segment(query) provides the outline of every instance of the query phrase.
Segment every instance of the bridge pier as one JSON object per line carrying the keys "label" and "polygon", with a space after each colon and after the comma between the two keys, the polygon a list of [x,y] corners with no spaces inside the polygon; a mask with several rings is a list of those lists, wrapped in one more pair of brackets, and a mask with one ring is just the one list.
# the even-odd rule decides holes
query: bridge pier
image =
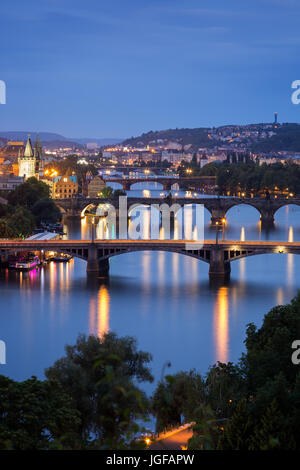
{"label": "bridge pier", "polygon": [[226,218],[225,217],[226,213],[224,209],[216,208],[218,209],[211,209],[211,225],[216,225],[217,221],[219,224],[221,220]]}
{"label": "bridge pier", "polygon": [[224,258],[224,251],[221,249],[217,248],[210,250],[210,259],[209,276],[211,280],[216,279],[225,281],[230,279],[231,266],[229,261],[225,261]]}
{"label": "bridge pier", "polygon": [[261,210],[260,213],[260,219],[263,226],[269,226],[269,227],[274,225],[275,218],[274,217],[274,211],[268,210]]}
{"label": "bridge pier", "polygon": [[174,185],[174,182],[166,182],[168,183],[163,183],[163,190],[166,191],[170,191],[172,186],[173,183]]}
{"label": "bridge pier", "polygon": [[131,186],[132,182],[128,181],[126,181],[122,183],[123,191],[129,191]]}
{"label": "bridge pier", "polygon": [[87,270],[87,274],[90,275],[105,277],[108,277],[109,273],[109,260],[107,259],[98,260],[98,251],[96,246],[91,246],[88,250]]}

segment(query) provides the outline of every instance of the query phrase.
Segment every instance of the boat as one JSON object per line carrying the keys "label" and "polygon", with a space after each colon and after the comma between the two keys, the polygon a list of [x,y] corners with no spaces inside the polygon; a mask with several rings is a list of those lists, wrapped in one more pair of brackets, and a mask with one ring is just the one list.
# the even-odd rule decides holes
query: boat
{"label": "boat", "polygon": [[15,259],[17,260],[12,261],[8,264],[10,269],[23,270],[29,270],[34,269],[40,266],[41,262],[38,256],[34,255],[35,256],[31,256]]}
{"label": "boat", "polygon": [[61,262],[67,262],[74,258],[73,257],[72,255],[61,253],[62,254],[55,253],[51,253],[49,257],[50,258],[47,258],[48,261]]}

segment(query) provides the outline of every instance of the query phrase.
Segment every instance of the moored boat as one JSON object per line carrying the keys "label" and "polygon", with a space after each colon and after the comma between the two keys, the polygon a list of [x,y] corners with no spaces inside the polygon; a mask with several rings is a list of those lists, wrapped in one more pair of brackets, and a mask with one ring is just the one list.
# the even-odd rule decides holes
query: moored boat
{"label": "moored boat", "polygon": [[10,269],[23,270],[29,270],[37,268],[41,263],[39,257],[35,255],[36,256],[31,256],[15,259],[17,260],[12,261],[8,264]]}

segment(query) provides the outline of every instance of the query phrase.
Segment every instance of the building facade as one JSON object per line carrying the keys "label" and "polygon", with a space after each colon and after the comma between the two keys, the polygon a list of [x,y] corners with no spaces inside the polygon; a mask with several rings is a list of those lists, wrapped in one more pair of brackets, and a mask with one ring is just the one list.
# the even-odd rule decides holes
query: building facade
{"label": "building facade", "polygon": [[20,153],[18,158],[19,174],[20,177],[25,177],[26,180],[31,177],[35,177],[39,180],[39,174],[41,169],[41,160],[42,148],[39,141],[39,137],[37,135],[37,140],[33,148],[30,137],[28,135],[27,144],[26,142],[25,150],[23,154]]}
{"label": "building facade", "polygon": [[73,175],[69,169],[64,176],[58,176],[53,179],[53,183],[52,196],[55,199],[63,198],[64,199],[73,197],[77,195],[78,191],[78,184],[77,177],[74,173]]}
{"label": "building facade", "polygon": [[96,176],[92,178],[88,185],[88,197],[92,198],[96,198],[100,196],[102,191],[105,187],[106,185],[103,179],[99,176]]}
{"label": "building facade", "polygon": [[20,177],[11,175],[11,176],[0,177],[0,191],[11,191],[24,182],[24,177]]}

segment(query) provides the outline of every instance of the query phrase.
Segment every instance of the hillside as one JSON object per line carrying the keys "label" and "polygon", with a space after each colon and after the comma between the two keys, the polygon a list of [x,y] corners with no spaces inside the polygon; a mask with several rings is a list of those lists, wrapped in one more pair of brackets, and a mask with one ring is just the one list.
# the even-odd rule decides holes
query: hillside
{"label": "hillside", "polygon": [[151,131],[147,133],[143,133],[141,136],[128,138],[122,143],[125,145],[133,145],[131,146],[148,145],[158,143],[161,141],[167,142],[169,141],[176,142],[184,146],[190,144],[196,147],[213,147],[215,144],[208,138],[209,128],[197,128],[191,129],[187,128],[177,129],[172,129],[157,131]]}
{"label": "hillside", "polygon": [[[0,137],[3,137],[9,140],[18,141],[23,141],[27,139],[29,133],[31,137],[34,142],[36,140],[37,132],[25,131],[3,131],[1,132],[0,133]],[[47,132],[40,132],[39,135],[41,141],[45,141],[49,142],[54,141],[63,141],[68,140],[63,136],[58,134]]]}
{"label": "hillside", "polygon": [[[81,147],[90,142],[96,142],[100,146],[119,143],[123,139],[111,138],[67,138],[64,136],[59,134],[48,132],[40,132],[39,135],[40,141],[43,143],[47,143],[47,148],[54,148],[59,146],[70,147]],[[37,136],[37,132],[25,131],[2,131],[0,134],[0,138],[4,143],[8,140],[17,141],[26,141],[29,133],[32,140],[35,141]]]}
{"label": "hillside", "polygon": [[255,152],[266,152],[266,153],[282,151],[287,151],[300,152],[300,124],[291,124],[287,123],[282,125],[277,129],[276,134],[267,140],[257,142],[253,145],[251,149]]}
{"label": "hillside", "polygon": [[287,151],[300,152],[300,125],[295,123],[286,123],[276,126],[271,123],[262,123],[258,124],[220,126],[216,128],[174,129],[170,129],[158,131],[150,131],[139,136],[126,139],[122,144],[136,147],[149,145],[166,144],[169,142],[177,143],[183,146],[190,145],[193,150],[200,148],[212,148],[225,147],[229,150],[248,149],[257,152],[275,153],[281,151]]}

